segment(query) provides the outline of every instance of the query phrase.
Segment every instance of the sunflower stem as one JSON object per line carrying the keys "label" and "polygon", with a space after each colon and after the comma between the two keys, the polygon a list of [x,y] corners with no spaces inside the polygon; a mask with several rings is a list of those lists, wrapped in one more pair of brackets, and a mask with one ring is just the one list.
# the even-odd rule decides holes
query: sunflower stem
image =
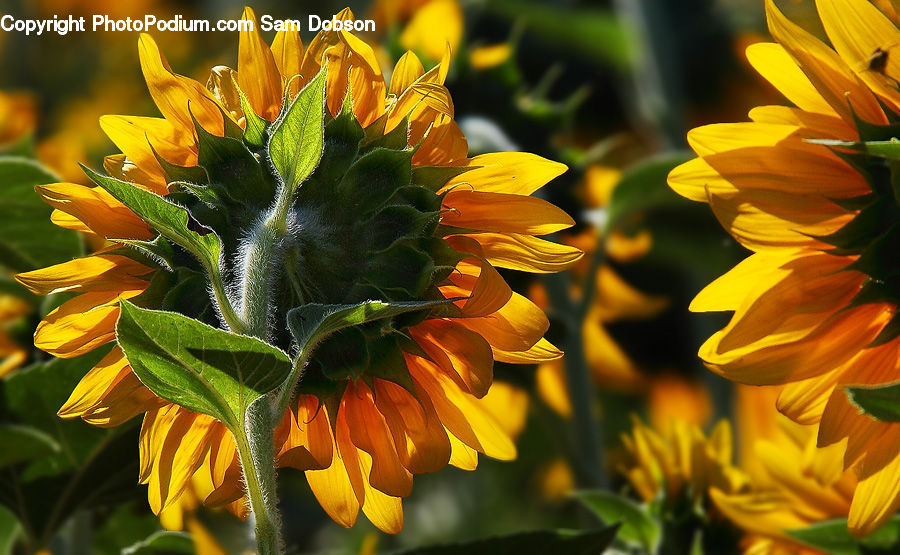
{"label": "sunflower stem", "polygon": [[283,541],[281,535],[276,486],[276,476],[273,437],[274,424],[269,399],[266,395],[250,406],[245,416],[244,428],[234,433],[237,449],[241,463],[246,490],[255,524],[255,536],[260,555],[283,554]]}
{"label": "sunflower stem", "polygon": [[572,418],[575,438],[572,443],[574,458],[573,463],[580,487],[591,488],[603,487],[605,483],[605,472],[601,446],[601,434],[593,408],[594,400],[594,389],[584,351],[582,339],[580,309],[569,295],[568,274],[549,274],[543,279],[554,313],[564,320],[566,333],[564,347],[565,355],[563,359],[568,393],[572,406]]}

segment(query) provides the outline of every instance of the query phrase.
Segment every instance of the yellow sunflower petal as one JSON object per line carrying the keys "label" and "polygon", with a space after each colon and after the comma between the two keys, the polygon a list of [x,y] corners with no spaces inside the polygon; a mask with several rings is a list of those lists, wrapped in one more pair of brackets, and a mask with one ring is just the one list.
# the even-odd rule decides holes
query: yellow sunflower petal
{"label": "yellow sunflower petal", "polygon": [[525,234],[530,235],[544,235],[565,229],[574,225],[574,221],[565,212],[548,202],[538,198],[511,194],[471,191],[456,189],[448,193],[444,198],[444,206],[449,209],[442,214],[442,223],[449,226],[487,231]]}
{"label": "yellow sunflower petal", "polygon": [[769,28],[772,35],[797,61],[815,88],[830,106],[848,122],[854,121],[850,107],[863,119],[872,123],[882,124],[887,122],[884,114],[873,95],[850,70],[840,56],[812,35],[785,17],[772,0],[766,0],[766,10]]}
{"label": "yellow sunflower petal", "polygon": [[302,88],[302,80],[294,78],[300,75],[304,49],[302,41],[297,31],[287,29],[277,32],[270,49],[281,77],[281,90],[285,90],[290,82],[290,89],[287,93],[289,98],[293,98]]}
{"label": "yellow sunflower petal", "polygon": [[505,152],[479,155],[467,160],[466,166],[472,169],[450,179],[441,191],[456,188],[470,188],[476,191],[525,195],[529,195],[567,171],[567,166],[530,153],[520,152]]}
{"label": "yellow sunflower petal", "polygon": [[389,94],[399,97],[408,88],[420,77],[424,74],[424,68],[421,62],[415,54],[411,51],[407,51],[398,61],[395,66],[392,74],[389,89]]}
{"label": "yellow sunflower petal", "polygon": [[249,26],[243,27],[240,33],[238,57],[238,83],[256,113],[268,121],[274,121],[280,112],[282,97],[282,82],[276,61],[271,50],[259,34],[257,21],[254,11],[249,7],[245,7],[242,17],[242,21],[253,23]]}
{"label": "yellow sunflower petal", "polygon": [[838,114],[822,97],[791,56],[782,46],[776,43],[758,43],[748,46],[746,53],[748,60],[759,73],[774,86],[789,100],[801,109],[806,111],[837,116]]}
{"label": "yellow sunflower petal", "polygon": [[[816,4],[820,18],[830,41],[848,66],[854,70],[862,81],[874,92],[895,112],[900,112],[900,94],[896,89],[896,81],[900,76],[900,61],[891,49],[897,46],[900,39],[900,32],[895,25],[867,0],[817,0]],[[888,53],[883,71],[870,70],[868,61],[879,49]]]}

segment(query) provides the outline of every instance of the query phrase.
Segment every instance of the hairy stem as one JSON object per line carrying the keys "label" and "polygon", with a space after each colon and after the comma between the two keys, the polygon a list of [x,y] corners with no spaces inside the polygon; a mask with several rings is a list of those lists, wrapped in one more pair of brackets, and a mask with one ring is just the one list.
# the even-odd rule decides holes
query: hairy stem
{"label": "hairy stem", "polygon": [[245,481],[245,486],[255,523],[255,532],[257,544],[260,555],[278,554],[283,552],[283,541],[281,535],[276,488],[276,477],[273,442],[274,425],[269,397],[263,397],[250,406],[246,414],[244,428],[234,435]]}

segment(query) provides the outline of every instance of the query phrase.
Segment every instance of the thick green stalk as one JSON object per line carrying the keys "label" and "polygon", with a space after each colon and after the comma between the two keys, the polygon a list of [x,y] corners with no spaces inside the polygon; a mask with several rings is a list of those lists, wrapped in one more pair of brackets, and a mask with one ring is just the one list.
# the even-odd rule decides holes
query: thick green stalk
{"label": "thick green stalk", "polygon": [[247,412],[243,430],[235,430],[236,444],[243,471],[246,489],[255,523],[256,539],[260,555],[283,554],[283,543],[280,527],[280,518],[277,507],[276,476],[273,441],[273,431],[274,427],[269,397],[263,397],[251,405]]}

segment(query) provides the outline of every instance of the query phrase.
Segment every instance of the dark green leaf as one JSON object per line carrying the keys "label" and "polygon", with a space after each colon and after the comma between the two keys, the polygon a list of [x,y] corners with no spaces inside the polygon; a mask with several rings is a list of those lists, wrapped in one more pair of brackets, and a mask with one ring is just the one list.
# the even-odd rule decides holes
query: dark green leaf
{"label": "dark green leaf", "polygon": [[291,363],[287,354],[257,338],[239,335],[210,326],[177,313],[142,309],[126,301],[121,301],[121,314],[116,327],[119,344],[128,358],[135,373],[146,386],[158,396],[184,407],[215,417],[234,430],[242,430],[245,413],[250,404],[282,383],[290,371]]}
{"label": "dark green leaf", "polygon": [[238,93],[242,111],[244,115],[246,123],[243,138],[246,143],[256,147],[262,147],[265,143],[265,133],[268,122],[255,113],[245,94],[239,86],[233,72],[231,76],[235,89]]}
{"label": "dark green leaf", "polygon": [[60,447],[53,438],[38,429],[22,425],[8,424],[0,424],[0,445],[4,446],[0,454],[0,468],[15,464],[35,458],[60,452]]}
{"label": "dark green leaf", "polygon": [[575,492],[575,497],[581,501],[584,505],[606,524],[620,524],[618,537],[626,541],[638,544],[649,553],[654,551],[660,536],[660,527],[647,513],[642,507],[631,501],[607,491],[594,490],[588,491]]}
{"label": "dark green leaf", "polygon": [[627,224],[629,219],[648,210],[681,202],[681,198],[667,186],[668,173],[677,166],[693,158],[691,153],[671,153],[650,158],[627,170],[613,191],[607,208],[606,227],[611,230]]}
{"label": "dark green leaf", "polygon": [[34,459],[12,473],[7,470],[0,470],[0,503],[13,511],[36,546],[47,545],[67,519],[77,510],[113,504],[146,496],[136,482],[138,471],[137,451],[138,431],[135,421],[113,429],[98,429],[79,420],[62,420],[55,414],[83,375],[110,350],[102,348],[76,359],[56,359],[18,370],[4,381],[5,411],[22,424],[42,431],[61,447],[59,451]]}
{"label": "dark green leaf", "polygon": [[416,548],[398,553],[397,555],[538,555],[557,554],[578,555],[594,555],[603,553],[616,537],[617,525],[606,528],[588,531],[566,531],[562,530],[532,531],[460,543]]}
{"label": "dark green leaf", "polygon": [[850,401],[864,413],[878,420],[890,422],[900,422],[900,382],[881,386],[846,386],[845,390]]}
{"label": "dark green leaf", "polygon": [[81,254],[81,241],[78,234],[50,223],[51,208],[43,202],[34,190],[34,186],[56,182],[59,178],[33,160],[19,157],[5,156],[0,158],[0,265],[18,271],[30,270],[59,263]]}
{"label": "dark green leaf", "polygon": [[311,80],[297,96],[282,118],[275,122],[269,141],[269,151],[273,164],[290,192],[290,198],[303,181],[314,171],[322,156],[324,145],[325,89],[326,70],[323,68],[316,77]]}

